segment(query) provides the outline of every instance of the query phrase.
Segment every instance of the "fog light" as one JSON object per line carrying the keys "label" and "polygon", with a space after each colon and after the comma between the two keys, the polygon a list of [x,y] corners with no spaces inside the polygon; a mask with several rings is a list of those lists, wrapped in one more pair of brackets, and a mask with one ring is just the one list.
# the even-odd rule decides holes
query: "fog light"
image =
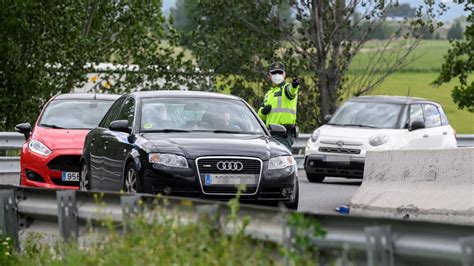
{"label": "fog light", "polygon": [[172,188],[170,187],[166,187],[164,188],[164,192],[166,195],[170,195],[172,192]]}
{"label": "fog light", "polygon": [[290,188],[283,188],[282,191],[282,195],[283,197],[287,197],[291,195],[293,192],[293,188],[289,187]]}

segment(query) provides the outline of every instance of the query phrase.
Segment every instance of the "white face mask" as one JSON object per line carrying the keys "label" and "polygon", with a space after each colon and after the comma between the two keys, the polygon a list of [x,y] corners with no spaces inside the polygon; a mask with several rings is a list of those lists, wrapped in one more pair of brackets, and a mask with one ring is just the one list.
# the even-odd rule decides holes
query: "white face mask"
{"label": "white face mask", "polygon": [[283,82],[284,78],[282,74],[273,74],[272,76],[271,74],[271,79],[274,84],[279,84]]}

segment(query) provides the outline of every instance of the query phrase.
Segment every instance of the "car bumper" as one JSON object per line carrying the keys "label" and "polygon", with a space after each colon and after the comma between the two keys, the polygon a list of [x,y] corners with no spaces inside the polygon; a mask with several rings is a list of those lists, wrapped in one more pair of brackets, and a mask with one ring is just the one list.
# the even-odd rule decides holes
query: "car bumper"
{"label": "car bumper", "polygon": [[[210,194],[209,187],[205,187],[207,191],[205,194],[201,181],[198,177],[197,171],[193,168],[179,170],[162,167],[158,169],[149,166],[143,173],[145,187],[147,191],[155,194],[159,194],[190,197],[196,197],[208,199],[216,199],[227,200],[235,197],[237,189],[232,186],[213,186]],[[254,193],[247,193],[243,191],[240,197],[242,201],[263,201],[288,202],[292,200],[292,195],[296,189],[297,181],[297,173],[296,168],[280,171],[268,171],[262,174],[260,181]]]}
{"label": "car bumper", "polygon": [[315,174],[327,176],[343,177],[350,178],[363,178],[363,174],[365,161],[365,157],[357,157],[346,155],[338,155],[341,156],[346,157],[347,161],[333,161],[327,160],[329,154],[312,154],[305,157],[304,167],[306,172],[310,174]]}
{"label": "car bumper", "polygon": [[82,149],[75,149],[53,150],[51,154],[47,156],[42,156],[32,152],[27,148],[23,148],[21,156],[21,166],[20,185],[29,187],[33,187],[57,189],[78,189],[79,182],[73,181],[62,181],[61,176],[62,172],[79,172],[79,160],[82,153]]}

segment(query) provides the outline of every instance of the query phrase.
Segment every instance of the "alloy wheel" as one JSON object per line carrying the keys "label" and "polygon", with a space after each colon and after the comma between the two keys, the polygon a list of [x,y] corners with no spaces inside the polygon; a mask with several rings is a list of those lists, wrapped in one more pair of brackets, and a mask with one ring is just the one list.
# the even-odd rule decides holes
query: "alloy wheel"
{"label": "alloy wheel", "polygon": [[88,173],[87,165],[85,164],[83,164],[81,171],[80,179],[79,188],[81,191],[86,191],[88,190],[89,180],[87,179]]}
{"label": "alloy wheel", "polygon": [[130,168],[127,173],[125,181],[125,188],[127,192],[134,193],[137,191],[137,175],[136,171],[132,168]]}

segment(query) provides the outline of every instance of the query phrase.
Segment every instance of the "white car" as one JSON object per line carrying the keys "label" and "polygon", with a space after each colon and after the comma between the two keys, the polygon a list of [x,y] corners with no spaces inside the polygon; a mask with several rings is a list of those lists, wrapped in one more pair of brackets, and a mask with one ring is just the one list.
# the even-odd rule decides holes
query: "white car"
{"label": "white car", "polygon": [[364,96],[353,98],[347,101],[338,109],[334,115],[326,118],[329,122],[315,130],[308,141],[305,151],[305,171],[310,182],[322,182],[326,176],[353,178],[362,178],[366,153],[369,150],[416,149],[431,148],[456,148],[457,144],[455,136],[455,130],[450,126],[447,118],[441,106],[435,102],[419,98],[395,96]]}

